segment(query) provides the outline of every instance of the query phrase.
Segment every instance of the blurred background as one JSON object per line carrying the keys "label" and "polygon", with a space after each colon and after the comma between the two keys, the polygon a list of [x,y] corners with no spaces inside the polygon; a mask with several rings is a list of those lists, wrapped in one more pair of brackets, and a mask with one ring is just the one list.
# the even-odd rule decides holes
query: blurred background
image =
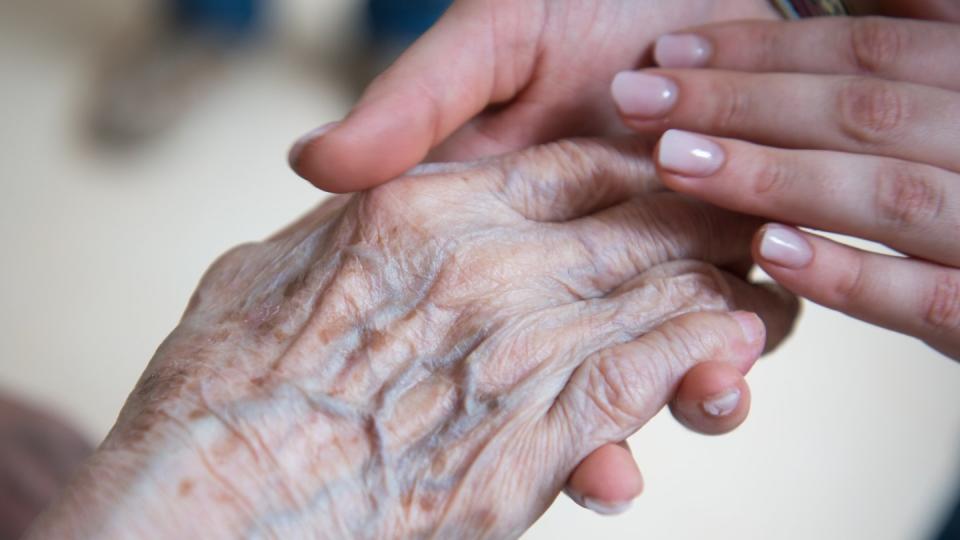
{"label": "blurred background", "polygon": [[[284,156],[291,142],[302,132],[344,115],[364,80],[379,69],[428,15],[403,16],[390,11],[402,2],[382,1],[378,13],[362,0],[266,0],[212,21],[210,13],[180,7],[164,12],[151,0],[0,0],[0,397],[0,435],[20,429],[10,419],[24,402],[61,418],[81,435],[60,435],[63,448],[101,441],[151,354],[176,323],[198,279],[214,257],[237,243],[264,237],[316,204],[324,196],[288,170]],[[562,497],[526,535],[527,539],[850,539],[893,540],[934,538],[960,491],[960,367],[912,339],[885,332],[808,304],[795,335],[781,350],[759,363],[749,377],[754,393],[752,417],[736,433],[715,439],[691,434],[663,413],[630,442],[646,477],[646,492],[625,516],[597,517]],[[10,480],[0,477],[0,504],[10,498]],[[16,517],[0,514],[9,531]]]}

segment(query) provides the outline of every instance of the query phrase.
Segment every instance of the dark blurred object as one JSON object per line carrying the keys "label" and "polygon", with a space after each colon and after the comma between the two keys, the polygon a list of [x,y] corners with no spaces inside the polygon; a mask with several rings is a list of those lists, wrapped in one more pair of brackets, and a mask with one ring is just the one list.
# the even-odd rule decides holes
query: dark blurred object
{"label": "dark blurred object", "polygon": [[451,0],[369,0],[366,18],[370,35],[375,39],[392,40],[411,42],[429,29],[451,4]]}
{"label": "dark blurred object", "polygon": [[172,17],[178,27],[185,28],[199,28],[212,32],[218,33],[229,39],[246,39],[257,32],[261,25],[264,15],[263,0],[174,0],[171,5]]}
{"label": "dark blurred object", "polygon": [[20,537],[32,521],[53,499],[75,470],[92,451],[91,445],[71,427],[48,414],[14,401],[8,397],[0,396],[0,540],[13,540]]}
{"label": "dark blurred object", "polygon": [[937,538],[937,540],[960,540],[960,497],[957,498],[956,504],[947,520],[946,524]]}
{"label": "dark blurred object", "polygon": [[368,0],[364,21],[366,46],[363,52],[366,66],[365,73],[361,74],[361,87],[384,70],[408,47],[434,24],[451,4],[453,0]]}
{"label": "dark blurred object", "polygon": [[92,115],[93,132],[101,142],[117,145],[129,145],[141,142],[173,126],[216,78],[229,54],[251,42],[263,26],[265,0],[174,0],[163,3],[156,25],[143,36],[137,37],[130,46],[120,47],[100,78]]}

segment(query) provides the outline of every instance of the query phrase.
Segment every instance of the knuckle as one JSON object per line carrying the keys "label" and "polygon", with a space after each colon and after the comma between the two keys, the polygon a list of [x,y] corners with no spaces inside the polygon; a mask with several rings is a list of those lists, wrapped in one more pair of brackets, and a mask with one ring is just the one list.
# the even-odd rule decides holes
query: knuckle
{"label": "knuckle", "polygon": [[187,311],[191,311],[201,302],[201,298],[206,290],[228,285],[232,281],[236,279],[236,274],[252,260],[256,260],[262,249],[262,243],[250,242],[235,246],[218,257],[212,264],[201,279],[197,289],[188,305]]}
{"label": "knuckle", "polygon": [[752,173],[752,193],[759,198],[774,198],[786,191],[791,183],[793,167],[787,167],[783,161],[765,153],[757,154],[753,162],[755,167]]}
{"label": "knuckle", "polygon": [[450,186],[438,186],[434,178],[422,177],[405,177],[377,187],[362,194],[360,202],[360,217],[366,226],[378,229],[402,227],[418,230],[429,229],[429,224],[442,218],[448,205],[444,204],[444,199],[452,197],[457,189]]}
{"label": "knuckle", "polygon": [[842,265],[843,270],[835,281],[833,299],[834,306],[842,309],[859,302],[864,297],[867,284],[867,273],[865,267],[865,260],[862,254],[857,254],[852,259],[851,264],[847,265]]}
{"label": "knuckle", "polygon": [[210,268],[221,268],[232,267],[239,264],[243,264],[253,257],[262,247],[262,243],[258,242],[246,242],[235,246],[229,249],[217,258]]}
{"label": "knuckle", "polygon": [[839,88],[838,97],[839,120],[841,129],[848,137],[861,144],[874,146],[892,143],[902,131],[909,114],[909,105],[907,97],[887,82],[856,77],[844,79]]}
{"label": "knuckle", "polygon": [[749,92],[734,80],[724,77],[719,77],[711,84],[710,95],[717,96],[718,101],[715,105],[713,114],[710,120],[710,125],[721,133],[736,132],[749,118],[751,107],[751,101]]}
{"label": "knuckle", "polygon": [[400,181],[381,186],[367,192],[363,196],[363,208],[366,216],[375,218],[415,209],[422,195],[413,183]]}
{"label": "knuckle", "polygon": [[923,227],[937,221],[942,211],[944,195],[939,185],[928,178],[918,174],[911,166],[897,165],[880,170],[878,179],[875,204],[878,217],[883,224],[892,226],[898,229]]}
{"label": "knuckle", "polygon": [[960,273],[953,271],[943,271],[934,278],[933,286],[929,288],[929,292],[923,303],[923,322],[937,334],[960,331]]}
{"label": "knuckle", "polygon": [[[699,316],[703,315],[712,316],[708,313],[690,313],[677,318],[667,334],[670,340],[671,346],[675,348],[672,356],[686,363],[714,358],[718,353],[728,349],[727,335],[719,325],[705,326]],[[728,307],[722,306],[719,311],[725,311]],[[679,370],[673,377],[680,376]]]}
{"label": "knuckle", "polygon": [[730,309],[732,303],[733,291],[720,270],[713,266],[705,263],[693,262],[674,277],[667,279],[662,285],[662,297],[677,303],[679,312],[704,311],[715,310],[722,311]]}
{"label": "knuckle", "polygon": [[608,349],[600,352],[590,381],[588,391],[593,402],[613,423],[619,424],[628,419],[636,418],[639,414],[635,406],[635,400],[631,399],[634,389],[638,390],[645,387],[631,375],[629,370],[625,370],[622,366],[632,361],[613,350]]}
{"label": "knuckle", "polygon": [[901,56],[906,38],[903,26],[891,20],[877,17],[854,18],[849,23],[850,48],[851,62],[860,71],[867,74],[885,73],[896,63]]}

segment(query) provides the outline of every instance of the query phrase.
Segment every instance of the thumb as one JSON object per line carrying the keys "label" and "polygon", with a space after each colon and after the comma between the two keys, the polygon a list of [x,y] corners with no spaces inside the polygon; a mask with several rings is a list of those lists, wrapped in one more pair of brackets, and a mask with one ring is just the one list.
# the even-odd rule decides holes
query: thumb
{"label": "thumb", "polygon": [[[493,13],[499,8],[498,17],[504,17],[503,10],[511,10],[516,3],[476,2],[455,2],[445,15],[386,71],[370,85],[354,108],[342,122],[306,136],[294,146],[290,156],[291,165],[296,172],[321,189],[334,192],[356,191],[376,186],[403,173],[423,160],[431,149],[491,103],[506,101],[515,95],[531,72],[534,55],[533,45],[525,52],[522,43],[535,42],[536,37],[526,41],[524,34],[531,34],[537,25],[525,23],[509,27],[507,31],[517,35],[502,35],[504,29],[495,27]],[[498,64],[498,57],[502,54],[511,61],[509,66]],[[510,43],[509,51],[498,51],[497,43]],[[508,67],[511,77],[499,76]]]}
{"label": "thumb", "polygon": [[740,365],[752,363],[763,351],[766,339],[764,324],[758,316],[745,312],[726,313],[716,312],[700,312],[678,316],[634,341],[628,342],[597,352],[577,368],[555,404],[556,419],[569,424],[560,432],[575,434],[571,441],[584,455],[605,443],[622,440],[632,434],[653,417],[673,396],[683,376],[690,368],[704,361],[718,360]]}

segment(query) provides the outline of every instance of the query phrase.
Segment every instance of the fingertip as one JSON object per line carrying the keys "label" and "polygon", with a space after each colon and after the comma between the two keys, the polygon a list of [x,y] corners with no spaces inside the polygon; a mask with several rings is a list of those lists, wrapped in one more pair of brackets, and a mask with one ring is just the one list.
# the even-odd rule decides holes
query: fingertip
{"label": "fingertip", "polygon": [[578,504],[600,514],[609,515],[620,513],[628,509],[633,499],[640,495],[643,489],[643,479],[630,451],[626,446],[611,443],[600,447],[585,458],[575,469],[567,483],[566,493]]}
{"label": "fingertip", "polygon": [[743,423],[749,413],[750,401],[750,390],[739,367],[727,362],[710,361],[702,363],[691,369],[684,378],[671,405],[671,410],[676,418],[684,425],[695,432],[711,435],[728,433]]}
{"label": "fingertip", "polygon": [[290,165],[295,172],[318,188],[331,193],[349,193],[371,188],[381,184],[401,174],[411,166],[403,158],[404,148],[395,147],[382,151],[378,151],[379,145],[376,137],[358,138],[341,125],[318,134],[311,133],[295,144],[290,153]]}
{"label": "fingertip", "polygon": [[795,227],[774,223],[769,223],[762,226],[755,234],[752,249],[755,260],[768,274],[772,271],[777,274],[782,274],[786,271],[801,271],[811,266],[815,255],[814,246],[807,234]]}
{"label": "fingertip", "polygon": [[334,193],[354,192],[375,187],[401,175],[424,159],[434,140],[433,128],[417,116],[421,113],[412,105],[404,107],[401,93],[383,98],[372,99],[359,105],[341,122],[306,135],[291,151],[291,165],[295,172],[319,188]]}
{"label": "fingertip", "polygon": [[338,121],[334,121],[322,125],[307,132],[299,137],[293,144],[288,152],[288,162],[293,169],[296,170],[305,150],[317,142],[320,138],[334,129],[341,123]]}
{"label": "fingertip", "polygon": [[[288,153],[288,162],[293,171],[318,188],[333,193],[342,193],[364,189],[366,182],[361,170],[359,176],[356,171],[350,171],[353,152],[349,145],[344,145],[342,137],[338,137],[338,128],[342,122],[331,122],[308,132],[295,141]],[[348,156],[343,159],[338,156]]]}

